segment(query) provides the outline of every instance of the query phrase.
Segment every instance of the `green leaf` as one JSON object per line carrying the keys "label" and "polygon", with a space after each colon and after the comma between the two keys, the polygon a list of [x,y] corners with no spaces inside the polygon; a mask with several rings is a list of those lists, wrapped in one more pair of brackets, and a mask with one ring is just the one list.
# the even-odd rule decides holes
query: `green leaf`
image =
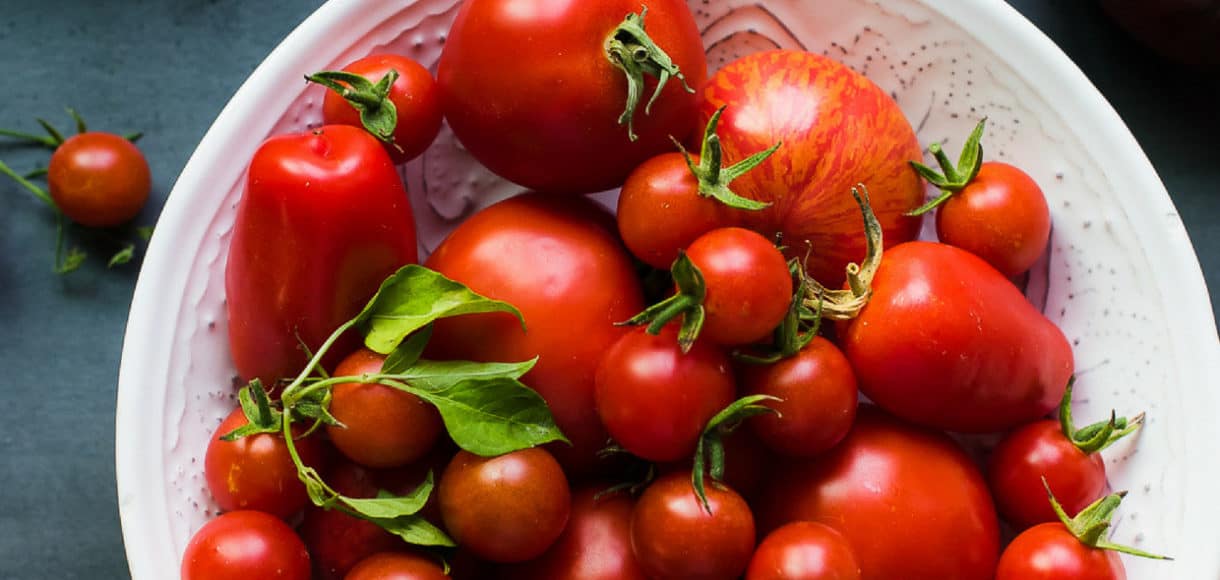
{"label": "green leaf", "polygon": [[403,267],[383,282],[379,290],[354,321],[365,337],[365,345],[376,353],[389,354],[410,334],[437,319],[466,314],[497,312],[512,313],[525,328],[524,318],[516,308],[505,302],[486,298],[470,290],[465,286],[425,267],[412,264]]}
{"label": "green leaf", "polygon": [[412,545],[429,546],[456,547],[456,543],[440,529],[419,515],[409,515],[387,520],[382,519],[369,520]]}
{"label": "green leaf", "polygon": [[130,262],[134,254],[134,244],[129,244],[111,256],[106,267],[111,268],[116,266],[125,264]]}
{"label": "green leaf", "polygon": [[360,514],[366,519],[374,520],[391,519],[415,514],[423,508],[434,488],[434,480],[433,473],[429,470],[423,482],[408,494],[401,496],[396,496],[383,490],[379,492],[378,497],[369,499],[360,499],[343,496],[340,499],[346,506]]}
{"label": "green leaf", "polygon": [[465,361],[435,361],[420,359],[409,368],[395,374],[394,378],[408,383],[416,388],[437,391],[448,388],[461,381],[475,379],[481,380],[498,379],[518,379],[534,367],[538,359],[536,358],[516,363],[488,363]]}
{"label": "green leaf", "polygon": [[432,335],[432,325],[429,324],[409,337],[397,346],[386,358],[381,367],[381,374],[398,374],[404,372],[417,362]]}

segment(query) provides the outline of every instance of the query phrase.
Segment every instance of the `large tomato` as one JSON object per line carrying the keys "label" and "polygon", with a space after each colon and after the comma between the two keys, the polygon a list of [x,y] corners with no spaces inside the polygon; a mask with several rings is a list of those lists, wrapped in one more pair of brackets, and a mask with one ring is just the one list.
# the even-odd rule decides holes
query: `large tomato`
{"label": "large tomato", "polygon": [[806,520],[824,523],[837,529],[849,541],[866,580],[945,580],[988,580],[994,575],[999,545],[997,517],[983,477],[967,455],[947,436],[903,423],[870,406],[861,407],[851,432],[838,446],[816,459],[790,462],[777,468],[756,510],[764,532],[792,521]]}
{"label": "large tomato", "polygon": [[429,357],[484,361],[522,361],[538,356],[540,361],[522,380],[543,395],[562,430],[575,446],[557,445],[551,448],[565,465],[583,472],[593,465],[596,453],[608,439],[594,408],[593,383],[597,366],[606,350],[631,329],[614,325],[629,318],[643,308],[642,292],[631,261],[616,235],[612,217],[591,201],[578,197],[550,197],[529,193],[495,204],[463,222],[433,253],[426,265],[486,296],[511,303],[524,314],[526,332],[511,314],[498,313],[461,316],[437,321],[430,348]]}
{"label": "large tomato", "polygon": [[[639,135],[635,141],[628,137],[629,126],[618,121],[627,108],[628,78],[613,62],[610,53],[611,39],[626,36],[616,31],[631,13],[639,15],[645,3],[644,30],[663,55],[650,51],[658,62],[671,60],[690,87],[701,87],[706,77],[706,60],[699,32],[685,0],[502,0],[468,0],[461,5],[438,63],[438,85],[446,118],[462,145],[493,172],[531,189],[554,192],[585,193],[609,189],[622,184],[627,174],[644,160],[671,149],[670,135],[684,139],[696,125],[696,96],[684,88],[681,79],[671,78],[650,108],[645,106],[658,82],[649,76],[641,87],[630,127]],[[622,45],[635,56],[637,43],[629,40]]]}
{"label": "large tomato", "polygon": [[845,265],[864,258],[865,244],[860,213],[849,191],[856,183],[865,183],[889,244],[912,239],[918,234],[919,220],[902,214],[919,206],[925,194],[919,180],[907,162],[921,158],[921,150],[908,120],[890,96],[866,78],[828,57],[797,51],[770,51],[749,55],[729,64],[709,78],[699,109],[705,123],[718,108],[726,106],[718,130],[726,163],[734,162],[783,141],[776,153],[733,182],[733,191],[745,197],[772,204],[761,211],[736,211],[739,222],[769,237],[782,232],[784,245],[793,258],[809,254],[808,269],[817,280],[834,286],[843,281]]}

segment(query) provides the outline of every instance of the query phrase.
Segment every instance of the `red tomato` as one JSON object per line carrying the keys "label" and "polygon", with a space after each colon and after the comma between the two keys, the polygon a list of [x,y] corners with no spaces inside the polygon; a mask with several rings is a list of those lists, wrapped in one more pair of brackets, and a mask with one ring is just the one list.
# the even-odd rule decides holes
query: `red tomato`
{"label": "red tomato", "polygon": [[537,559],[505,568],[499,576],[503,580],[645,580],[647,577],[636,560],[630,544],[630,520],[635,501],[622,492],[595,497],[609,488],[610,484],[603,483],[588,486],[573,493],[571,515],[566,529],[549,550]]}
{"label": "red tomato", "polygon": [[772,242],[752,231],[741,228],[731,227],[717,229],[700,236],[686,249],[686,254],[702,275],[707,293],[702,302],[706,318],[699,336],[721,345],[745,345],[769,337],[787,314],[793,295],[792,277],[785,258]]}
{"label": "red tomato", "polygon": [[911,126],[894,100],[868,79],[828,57],[797,51],[770,51],[749,55],[729,64],[714,74],[705,86],[700,107],[703,123],[721,106],[726,106],[718,129],[726,159],[741,159],[782,141],[780,148],[760,165],[733,181],[732,189],[741,196],[773,204],[760,211],[736,211],[739,223],[769,238],[780,232],[790,257],[809,257],[806,270],[820,282],[834,287],[845,279],[845,266],[865,256],[865,240],[859,211],[849,191],[860,181],[866,184],[887,242],[893,244],[915,238],[921,220],[902,215],[920,205],[924,196],[922,184],[907,162],[921,159],[921,150]]}
{"label": "red tomato", "polygon": [[542,448],[531,448],[491,458],[483,458],[465,451],[459,451],[445,470],[437,489],[444,525],[457,543],[477,556],[491,561],[505,563],[525,561],[539,556],[555,542],[566,526],[571,508],[570,490],[564,473],[553,457]]}
{"label": "red tomato", "polygon": [[873,401],[893,414],[921,424],[954,431],[973,432],[998,432],[1042,417],[1057,406],[1075,365],[1071,347],[1061,330],[1034,308],[1008,279],[974,255],[946,244],[917,241],[887,249],[872,284],[872,296],[857,318],[847,322],[839,335],[840,344],[856,372],[861,391]]}
{"label": "red tomato", "polygon": [[[441,126],[442,112],[435,81],[429,71],[416,61],[403,56],[391,54],[374,54],[355,61],[343,68],[343,71],[363,76],[376,85],[391,69],[398,73],[398,79],[391,85],[388,98],[395,106],[397,114],[397,125],[393,134],[393,142],[397,147],[387,144],[386,150],[398,165],[421,155],[435,139]],[[363,127],[359,112],[336,91],[328,91],[323,102],[323,121],[328,124],[338,124]]]}
{"label": "red tomato", "polygon": [[832,527],[817,522],[800,521],[787,524],[770,533],[756,548],[746,573],[745,580],[858,580],[861,576],[861,571],[851,547],[843,536]]}
{"label": "red tomato", "polygon": [[675,461],[691,456],[706,424],[714,415],[733,401],[735,386],[726,354],[717,346],[698,340],[685,355],[677,342],[676,324],[669,324],[656,337],[639,328],[622,338],[606,352],[595,377],[595,395],[598,414],[609,433],[624,449],[637,456],[655,462]]}
{"label": "red tomato", "polygon": [[234,511],[221,515],[205,524],[191,539],[182,558],[181,580],[244,580],[261,579],[310,580],[310,559],[304,545],[290,527],[276,517],[257,511]]}
{"label": "red tomato", "polygon": [[981,165],[978,175],[964,188],[950,197],[937,211],[936,224],[940,241],[966,250],[978,256],[1010,278],[1028,271],[1045,250],[1049,239],[1051,224],[1049,211],[1043,192],[1028,174],[1013,166],[1000,162],[986,162]]}
{"label": "red tomato", "polygon": [[519,322],[510,314],[498,313],[461,316],[437,321],[429,351],[430,358],[488,361],[520,361],[539,356],[538,363],[522,380],[545,398],[558,425],[574,446],[560,444],[549,447],[567,468],[585,473],[596,466],[596,452],[604,446],[607,437],[594,408],[593,377],[604,352],[630,329],[614,325],[643,309],[642,291],[629,257],[614,233],[612,216],[592,202],[579,197],[561,198],[529,194],[503,201],[480,212],[460,224],[429,258],[426,265],[486,296],[511,303],[522,312],[528,330],[523,332]]}
{"label": "red tomato", "polygon": [[1100,454],[1086,454],[1064,435],[1058,421],[1041,420],[1022,427],[1006,436],[995,449],[989,463],[988,478],[998,509],[1007,521],[1022,529],[1039,523],[1059,521],[1047,498],[1047,492],[1042,481],[1043,476],[1066,513],[1074,515],[1103,495],[1106,482],[1105,466]]}
{"label": "red tomato", "polygon": [[854,421],[858,399],[856,379],[848,360],[834,344],[819,335],[795,355],[768,365],[741,364],[738,368],[742,389],[747,394],[769,395],[782,400],[766,403],[780,414],[765,414],[749,419],[746,424],[775,452],[793,457],[812,457],[830,449],[846,435]]}
{"label": "red tomato", "polygon": [[[683,139],[696,125],[696,95],[686,91],[678,78],[671,79],[648,111],[643,110],[657,83],[649,78],[643,86],[641,102],[631,119],[639,140],[629,140],[627,126],[618,123],[627,106],[628,83],[623,72],[614,66],[607,53],[607,41],[628,14],[641,12],[639,0],[469,0],[463,3],[451,28],[438,64],[438,84],[446,118],[463,146],[491,171],[528,188],[547,192],[586,193],[618,187],[630,171],[646,159],[671,149],[670,135]],[[645,32],[679,69],[690,87],[700,87],[707,75],[702,39],[685,0],[649,0],[644,21]]]}
{"label": "red tomato", "polygon": [[865,580],[945,580],[990,580],[994,572],[999,546],[998,524],[991,499],[982,476],[969,457],[949,437],[895,420],[869,405],[860,409],[850,434],[834,448],[818,458],[778,465],[756,508],[762,529],[771,530],[789,522],[803,520],[822,522],[835,528],[850,542]]}
{"label": "red tomato", "polygon": [[[303,343],[314,352],[338,326],[356,316],[389,274],[418,258],[412,211],[398,172],[379,142],[364,130],[344,125],[332,125],[302,134],[275,136],[263,143],[250,162],[246,190],[238,208],[225,273],[230,349],[237,370],[243,379],[260,378],[268,386],[280,378],[295,376],[307,362],[299,343]],[[338,356],[356,349],[354,333],[330,350]]]}
{"label": "red tomato", "polygon": [[1126,573],[1118,552],[1094,548],[1086,545],[1074,536],[1061,522],[1038,524],[1017,536],[1007,547],[1000,558],[994,580],[1126,580]]}
{"label": "red tomato", "polygon": [[[221,509],[227,511],[243,509],[256,510],[287,518],[301,510],[309,501],[304,484],[299,480],[296,469],[283,438],[277,434],[260,434],[248,436],[229,442],[220,440],[219,437],[247,424],[247,419],[240,408],[231,412],[214,433],[206,450],[204,470],[209,491]],[[305,464],[312,467],[318,466],[322,455],[320,440],[308,437],[294,441],[298,453]]]}
{"label": "red tomato", "polygon": [[122,136],[101,132],[86,132],[68,138],[53,153],[47,167],[49,194],[59,209],[72,221],[89,227],[107,227],[120,225],[134,218],[145,205],[151,189],[150,171],[145,157],[135,145]]}
{"label": "red tomato", "polygon": [[696,495],[688,473],[677,472],[662,476],[651,484],[639,498],[631,519],[631,542],[638,561],[651,578],[674,578],[731,579],[740,577],[749,562],[755,543],[755,525],[749,506],[736,492],[719,484],[709,483],[706,488],[707,501],[711,509],[709,513]]}
{"label": "red tomato", "polygon": [[345,576],[343,580],[446,580],[450,578],[436,560],[426,556],[408,553],[382,552],[371,556],[363,560],[357,565]]}
{"label": "red tomato", "polygon": [[[342,383],[334,387],[329,412],[345,426],[327,426],[327,432],[335,446],[346,456],[356,462],[371,467],[394,467],[410,463],[424,456],[434,446],[443,430],[443,424],[437,409],[414,395],[391,387],[373,383]],[[379,372],[386,357],[367,349],[360,349],[351,354],[336,367],[333,376],[354,376]]]}
{"label": "red tomato", "polygon": [[[625,244],[637,258],[657,269],[668,270],[678,255],[698,237],[712,230],[732,223],[732,213],[722,201],[698,194],[698,183],[680,152],[670,152],[653,157],[637,167],[626,179],[617,202],[617,221],[620,234]],[[692,156],[697,164],[698,157]]]}

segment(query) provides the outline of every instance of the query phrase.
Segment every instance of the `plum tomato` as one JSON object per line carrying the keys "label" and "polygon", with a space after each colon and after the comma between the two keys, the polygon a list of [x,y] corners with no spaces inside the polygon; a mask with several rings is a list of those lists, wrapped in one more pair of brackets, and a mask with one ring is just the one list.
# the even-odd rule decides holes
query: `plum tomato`
{"label": "plum tomato", "polygon": [[631,518],[631,543],[638,561],[651,578],[692,578],[729,580],[740,577],[748,564],[755,547],[755,526],[750,507],[736,492],[716,482],[706,486],[707,509],[696,495],[689,473],[675,472],[660,477],[648,486],[637,502]]}
{"label": "plum tomato", "polygon": [[1057,522],[1037,524],[1018,535],[1005,549],[999,561],[995,580],[1057,580],[1069,578],[1075,580],[1126,580],[1126,573],[1118,552],[1091,547],[1083,543],[1061,523]]}
{"label": "plum tomato", "polygon": [[432,558],[422,555],[399,552],[381,552],[368,557],[361,561],[345,576],[343,580],[446,580],[450,578],[439,563]]}
{"label": "plum tomato", "polygon": [[151,191],[151,178],[149,166],[142,152],[127,139],[119,135],[101,132],[85,132],[66,139],[53,153],[47,167],[47,175],[49,194],[56,205],[69,219],[84,226],[95,227],[117,226],[134,218],[145,205]]}
{"label": "plum tomato", "polygon": [[437,487],[442,517],[446,528],[458,544],[480,558],[501,563],[521,562],[537,557],[546,551],[562,533],[568,521],[571,507],[570,489],[563,470],[549,452],[540,448],[529,448],[494,457],[482,457],[460,450],[446,468]]}
{"label": "plum tomato", "polygon": [[[249,422],[239,407],[231,412],[219,426],[210,441],[205,454],[204,471],[209,491],[222,510],[256,510],[272,514],[285,519],[300,511],[309,501],[305,486],[300,480],[284,439],[280,434],[256,434],[225,442],[219,438]],[[306,437],[293,441],[302,461],[308,466],[317,467],[323,455],[320,438]]]}
{"label": "plum tomato", "polygon": [[845,538],[833,528],[820,522],[798,521],[784,525],[768,534],[757,547],[746,571],[745,580],[860,580],[861,571],[851,547]]}
{"label": "plum tomato", "polygon": [[[343,426],[327,425],[327,432],[336,448],[353,461],[371,467],[393,467],[408,464],[425,455],[439,439],[444,426],[436,408],[412,394],[381,384],[352,382],[334,386],[329,411]],[[363,347],[351,354],[336,367],[333,376],[358,376],[366,373],[373,374],[379,372],[386,357]]]}
{"label": "plum tomato", "polygon": [[208,522],[192,537],[184,553],[181,571],[181,580],[245,580],[260,579],[307,580],[311,579],[310,558],[303,543],[289,526],[274,516],[258,511],[240,510],[225,513]]}
{"label": "plum tomato", "polygon": [[773,243],[755,232],[741,228],[732,227],[717,229],[700,236],[686,249],[686,255],[698,269],[703,278],[706,294],[703,301],[705,319],[700,336],[721,345],[745,345],[767,338],[786,316],[793,297],[792,277],[784,256]]}

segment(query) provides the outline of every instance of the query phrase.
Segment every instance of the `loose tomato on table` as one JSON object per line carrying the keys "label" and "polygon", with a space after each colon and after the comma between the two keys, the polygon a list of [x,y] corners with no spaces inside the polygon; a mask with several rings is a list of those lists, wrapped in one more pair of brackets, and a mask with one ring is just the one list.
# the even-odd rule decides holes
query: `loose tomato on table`
{"label": "loose tomato on table", "polygon": [[239,510],[223,514],[205,524],[191,539],[184,554],[181,570],[181,580],[245,580],[260,579],[307,580],[311,578],[309,553],[292,528],[274,516],[259,511]]}
{"label": "loose tomato on table", "polygon": [[[224,441],[221,437],[247,425],[249,421],[241,408],[232,411],[219,426],[209,442],[204,458],[204,473],[209,491],[222,510],[256,510],[287,519],[302,509],[309,501],[304,484],[300,480],[284,439],[278,434],[264,433],[249,435],[230,441]],[[307,465],[318,466],[323,456],[323,449],[318,438],[306,437],[295,441],[296,451]]]}
{"label": "loose tomato on table", "polygon": [[773,531],[764,538],[755,550],[745,575],[745,580],[858,580],[861,576],[861,571],[850,545],[845,538],[832,527],[817,522],[799,521],[787,524]]}
{"label": "loose tomato on table", "polygon": [[66,139],[53,153],[47,167],[48,192],[58,208],[72,221],[89,227],[103,227],[116,226],[132,220],[147,202],[151,189],[151,177],[148,163],[139,149],[125,137],[106,132],[84,132]]}

